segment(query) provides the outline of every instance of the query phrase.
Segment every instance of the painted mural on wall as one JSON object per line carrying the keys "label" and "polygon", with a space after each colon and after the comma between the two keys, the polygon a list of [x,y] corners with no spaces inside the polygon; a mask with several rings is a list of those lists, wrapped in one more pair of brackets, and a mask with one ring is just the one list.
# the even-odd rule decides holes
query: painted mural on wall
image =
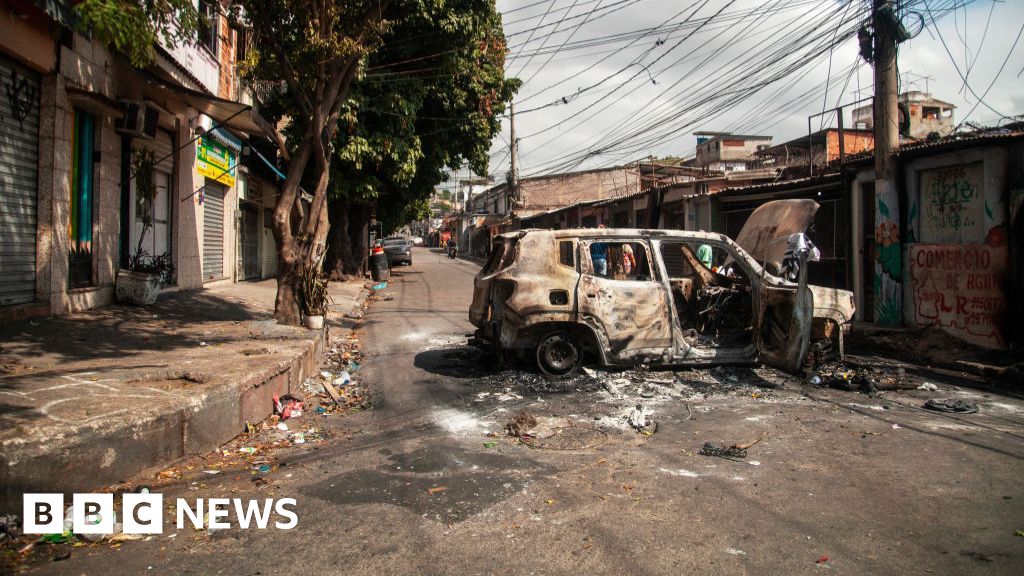
{"label": "painted mural on wall", "polygon": [[900,324],[902,320],[901,290],[902,282],[902,249],[898,225],[899,217],[898,202],[896,191],[890,187],[886,187],[882,181],[876,181],[876,225],[875,229],[876,251],[874,290],[875,304],[875,322],[890,325]]}
{"label": "painted mural on wall", "polygon": [[990,348],[1006,348],[1004,322],[1007,316],[1008,304],[1005,290],[1008,256],[1005,242],[1001,247],[982,244],[916,244],[911,246],[909,256],[914,295],[914,319],[919,326],[936,325],[967,341]]}

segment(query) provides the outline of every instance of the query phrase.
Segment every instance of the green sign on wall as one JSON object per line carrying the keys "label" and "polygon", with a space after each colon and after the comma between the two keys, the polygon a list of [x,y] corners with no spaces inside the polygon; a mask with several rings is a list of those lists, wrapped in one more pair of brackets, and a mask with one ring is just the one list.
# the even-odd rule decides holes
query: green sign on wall
{"label": "green sign on wall", "polygon": [[215,140],[203,137],[198,140],[196,170],[198,174],[217,181],[229,187],[234,185],[236,177],[236,170],[237,156],[235,152]]}

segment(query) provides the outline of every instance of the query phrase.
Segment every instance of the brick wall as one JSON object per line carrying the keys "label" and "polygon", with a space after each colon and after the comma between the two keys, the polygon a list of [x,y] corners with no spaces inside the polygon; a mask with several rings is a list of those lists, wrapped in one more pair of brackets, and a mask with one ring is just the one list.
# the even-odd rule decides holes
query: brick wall
{"label": "brick wall", "polygon": [[220,38],[218,45],[218,58],[219,72],[218,97],[232,100],[236,99],[234,66],[235,62],[235,43],[236,35],[229,25],[227,18],[219,18]]}
{"label": "brick wall", "polygon": [[519,185],[523,204],[517,211],[521,218],[542,212],[576,204],[585,201],[618,197],[639,191],[639,175],[636,167],[624,167],[616,169],[576,173],[524,180]]}

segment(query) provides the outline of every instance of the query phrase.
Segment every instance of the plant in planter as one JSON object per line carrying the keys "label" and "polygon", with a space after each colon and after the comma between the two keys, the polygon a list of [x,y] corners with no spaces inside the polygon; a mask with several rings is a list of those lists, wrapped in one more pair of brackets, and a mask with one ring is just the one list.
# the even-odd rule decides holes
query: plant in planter
{"label": "plant in planter", "polygon": [[142,247],[146,236],[153,227],[153,207],[157,192],[154,172],[155,164],[153,151],[141,149],[135,152],[132,165],[136,187],[137,213],[143,224],[135,251],[129,255],[127,268],[119,271],[116,283],[116,296],[119,302],[136,305],[148,305],[155,302],[162,286],[170,285],[175,270],[171,254],[152,255]]}
{"label": "plant in planter", "polygon": [[304,323],[307,328],[317,330],[322,329],[328,305],[332,302],[328,290],[328,279],[321,269],[321,260],[317,260],[309,267],[302,271],[299,280],[299,292],[302,300],[304,315]]}

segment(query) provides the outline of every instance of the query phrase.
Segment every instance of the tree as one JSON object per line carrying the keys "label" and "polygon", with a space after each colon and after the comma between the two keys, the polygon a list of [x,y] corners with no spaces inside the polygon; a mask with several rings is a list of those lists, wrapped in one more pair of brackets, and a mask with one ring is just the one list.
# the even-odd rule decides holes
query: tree
{"label": "tree", "polygon": [[79,18],[75,29],[84,34],[90,34],[103,43],[125,54],[134,66],[141,68],[153,62],[156,54],[155,48],[159,40],[170,46],[193,40],[202,18],[195,8],[191,0],[149,0],[140,3],[134,0],[83,0],[73,7]]}
{"label": "tree", "polygon": [[[363,58],[379,46],[381,36],[391,24],[383,18],[391,0],[348,0],[344,2],[321,0],[239,0],[243,18],[253,27],[256,50],[244,73],[251,80],[283,81],[286,85],[287,127],[281,132],[271,125],[263,127],[275,140],[289,168],[273,213],[273,231],[278,250],[278,275],[274,317],[279,323],[297,324],[300,317],[296,288],[301,271],[318,263],[323,254],[329,222],[326,199],[331,176],[332,144],[353,80],[359,71]],[[312,189],[310,194],[300,188],[304,182]]]}
{"label": "tree", "polygon": [[368,203],[375,202],[378,220],[387,231],[429,214],[429,199],[436,186],[467,160],[477,174],[486,174],[490,142],[500,128],[498,118],[520,83],[504,77],[505,42],[500,19],[492,0],[459,0],[420,4],[422,10],[409,10],[403,2],[395,2],[384,16],[392,24],[382,36],[382,46],[367,57],[366,72],[354,79],[350,100],[344,105],[341,126],[335,142],[336,153],[330,195],[332,226],[329,242],[328,263],[334,277],[362,274]]}

